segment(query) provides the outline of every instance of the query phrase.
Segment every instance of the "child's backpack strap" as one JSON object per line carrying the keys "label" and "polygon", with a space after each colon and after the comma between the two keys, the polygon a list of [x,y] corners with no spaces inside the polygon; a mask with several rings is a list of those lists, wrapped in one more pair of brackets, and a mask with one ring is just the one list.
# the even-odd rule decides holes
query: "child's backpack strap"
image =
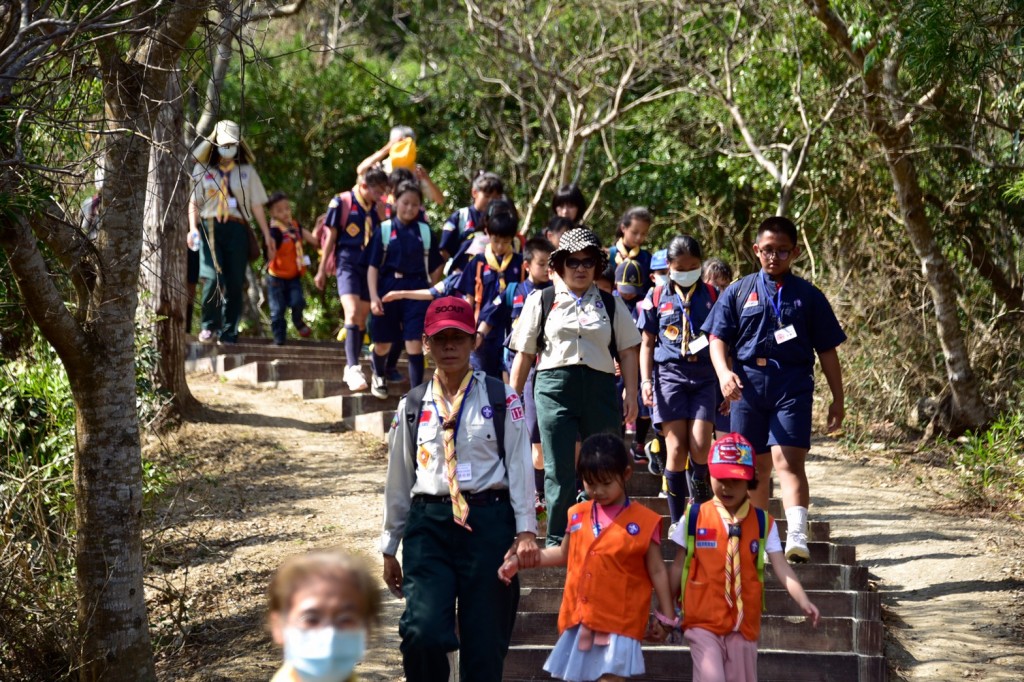
{"label": "child's backpack strap", "polygon": [[[483,291],[484,289],[483,278],[485,262],[481,260],[477,261],[474,285],[474,319],[478,325],[483,304]],[[502,275],[498,273],[499,279]]]}
{"label": "child's backpack strap", "polygon": [[485,375],[485,380],[489,402],[493,411],[492,420],[494,424],[499,456],[504,466],[506,456],[505,445],[505,420],[507,408],[505,386],[503,381],[494,377]]}
{"label": "child's backpack strap", "polygon": [[653,308],[656,315],[660,306],[660,302],[664,289],[664,285],[657,285],[653,291],[652,298]]}
{"label": "child's backpack strap", "polygon": [[518,288],[519,282],[512,282],[506,287],[504,297],[504,301],[505,305],[511,309],[514,304],[514,299],[515,293]]}
{"label": "child's backpack strap", "polygon": [[766,542],[768,531],[768,525],[767,514],[763,509],[754,507],[758,523],[758,550],[756,560],[756,564],[758,579],[762,587],[762,610],[766,609],[766,592],[764,588],[764,580],[765,558]]}
{"label": "child's backpack strap", "polygon": [[416,460],[416,441],[419,421],[419,417],[429,381],[412,388],[405,396],[404,414],[405,418],[404,427],[406,431],[405,438],[406,448],[415,470]]}
{"label": "child's backpack strap", "polygon": [[693,503],[688,506],[681,521],[682,525],[685,529],[684,543],[684,547],[686,554],[683,565],[681,577],[680,606],[685,608],[685,591],[687,584],[693,558],[695,557],[695,539],[700,507],[700,503]]}
{"label": "child's backpack strap", "polygon": [[[429,251],[431,243],[431,234],[429,226],[423,222],[418,222],[418,226],[424,249],[423,255],[424,259],[424,268],[428,281],[430,277],[429,262]],[[388,220],[381,223],[380,230],[382,245],[385,257],[391,238],[391,233],[392,221]]]}
{"label": "child's backpack strap", "polygon": [[705,286],[707,290],[712,303],[713,304],[717,302],[718,294],[717,290],[709,283],[705,282]]}
{"label": "child's backpack strap", "polygon": [[469,222],[470,216],[470,206],[466,206],[458,209],[458,218],[457,229],[460,239],[464,240],[474,235],[476,231],[475,226],[473,231],[468,235],[464,235],[462,234]]}

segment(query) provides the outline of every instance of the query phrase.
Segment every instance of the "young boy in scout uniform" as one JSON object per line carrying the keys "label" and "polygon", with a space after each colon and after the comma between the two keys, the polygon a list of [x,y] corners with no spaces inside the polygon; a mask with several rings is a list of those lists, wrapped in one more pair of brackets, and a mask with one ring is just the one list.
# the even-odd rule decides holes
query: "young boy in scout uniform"
{"label": "young boy in scout uniform", "polygon": [[807,544],[807,508],[809,504],[809,489],[804,463],[810,445],[814,358],[816,353],[834,399],[828,409],[828,431],[840,428],[844,414],[844,397],[841,367],[836,349],[846,338],[824,294],[809,282],[789,272],[800,251],[796,226],[785,217],[771,217],[760,224],[753,249],[763,269],[734,283],[725,290],[701,330],[711,336],[711,356],[724,397],[734,402],[731,406],[731,431],[742,434],[756,449],[759,487],[750,494],[754,506],[767,509],[772,465],[778,472],[788,524],[786,558],[793,563],[809,560]]}
{"label": "young boy in scout uniform", "polygon": [[[460,650],[460,679],[464,682],[491,682],[502,679],[503,662],[510,640],[519,598],[518,583],[506,586],[494,577],[505,558],[513,553],[534,567],[539,559],[534,508],[534,482],[522,405],[513,389],[469,366],[476,331],[472,305],[460,298],[446,297],[432,302],[425,316],[423,342],[437,370],[431,379],[401,399],[389,435],[390,456],[385,491],[384,521],[381,548],[384,558],[384,581],[392,593],[407,600],[399,625],[404,671],[409,682],[439,682],[449,679],[448,651]],[[396,555],[400,543],[404,546],[401,565]],[[496,440],[503,431],[502,448]]]}

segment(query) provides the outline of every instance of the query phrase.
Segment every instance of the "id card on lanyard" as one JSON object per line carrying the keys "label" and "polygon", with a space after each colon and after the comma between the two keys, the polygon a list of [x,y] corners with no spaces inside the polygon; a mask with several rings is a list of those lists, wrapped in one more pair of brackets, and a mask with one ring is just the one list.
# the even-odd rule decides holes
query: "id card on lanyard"
{"label": "id card on lanyard", "polygon": [[777,287],[774,297],[770,292],[770,287],[775,285],[773,281],[766,277],[765,280],[765,285],[769,290],[768,300],[774,315],[776,323],[776,330],[773,332],[776,343],[780,345],[798,337],[797,333],[793,324],[785,325],[782,313],[782,294],[783,286]]}

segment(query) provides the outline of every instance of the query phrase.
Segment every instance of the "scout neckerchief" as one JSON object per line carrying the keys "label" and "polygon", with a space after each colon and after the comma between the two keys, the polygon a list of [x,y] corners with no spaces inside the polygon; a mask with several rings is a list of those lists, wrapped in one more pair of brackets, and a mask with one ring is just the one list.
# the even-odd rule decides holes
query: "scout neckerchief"
{"label": "scout neckerchief", "polygon": [[223,159],[218,168],[221,179],[217,196],[216,220],[219,222],[227,222],[230,217],[230,210],[229,199],[231,195],[230,188],[230,175],[236,166],[234,160],[228,160],[224,164]]}
{"label": "scout neckerchief", "polygon": [[672,290],[680,297],[682,312],[682,340],[680,352],[683,356],[687,355],[693,331],[692,321],[690,314],[691,300],[699,282],[692,285],[687,292],[684,293],[681,286],[674,282],[671,282]]}
{"label": "scout neckerchief", "polygon": [[499,293],[503,293],[506,287],[506,283],[503,275],[505,271],[512,262],[513,254],[512,249],[503,257],[500,263],[493,252],[491,243],[486,245],[484,253],[487,264],[493,270],[497,272],[498,280]]}
{"label": "scout neckerchief", "polygon": [[282,234],[282,237],[290,237],[295,245],[296,266],[299,273],[302,274],[305,272],[305,264],[303,254],[301,230],[293,219],[290,224],[271,218],[271,227],[276,226]]}
{"label": "scout neckerchief", "polygon": [[[364,249],[371,238],[372,228],[372,220],[370,212],[373,208],[373,203],[365,203],[357,187],[353,187],[352,192],[353,198],[364,211],[365,217],[363,227]],[[350,223],[350,225],[345,227],[346,231],[351,237],[355,237],[359,231],[359,227]]]}
{"label": "scout neckerchief", "polygon": [[621,237],[615,245],[616,251],[615,261],[617,266],[626,260],[636,260],[640,253],[641,249],[639,246],[631,248],[625,246],[623,239]]}
{"label": "scout neckerchief", "polygon": [[750,509],[749,499],[744,502],[733,517],[717,498],[713,498],[713,502],[728,532],[727,555],[725,565],[725,599],[730,608],[735,604],[737,611],[736,622],[732,631],[738,631],[743,619],[744,609],[741,591],[740,524],[747,515]]}
{"label": "scout neckerchief", "polygon": [[447,479],[450,493],[454,521],[468,530],[472,530],[468,523],[469,506],[461,491],[457,473],[457,462],[455,445],[459,423],[461,422],[461,408],[472,382],[473,372],[469,370],[461,383],[459,389],[450,405],[444,399],[440,374],[435,372],[432,382],[432,395],[442,426]]}

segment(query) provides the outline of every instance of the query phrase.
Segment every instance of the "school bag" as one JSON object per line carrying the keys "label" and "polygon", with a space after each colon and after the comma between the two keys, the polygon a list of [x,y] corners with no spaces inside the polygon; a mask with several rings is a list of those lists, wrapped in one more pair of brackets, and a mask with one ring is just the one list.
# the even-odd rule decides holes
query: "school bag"
{"label": "school bag", "polygon": [[[545,328],[548,315],[554,304],[555,294],[555,286],[549,286],[541,291],[541,306],[540,333],[536,345],[536,354],[540,355],[546,345],[545,338]],[[609,347],[612,357],[617,361],[619,357],[617,349],[614,320],[615,322],[616,300],[612,294],[599,289],[599,293],[604,306],[608,313],[611,326],[611,336]]]}
{"label": "school bag", "polygon": [[[418,222],[419,231],[424,248],[423,256],[424,260],[424,270],[428,280],[430,276],[429,259],[429,252],[431,241],[431,234],[429,225],[423,222]],[[380,231],[383,249],[382,260],[386,255],[391,237],[391,230],[392,220],[387,220],[381,224]]]}
{"label": "school bag", "polygon": [[[485,375],[485,382],[489,402],[493,411],[492,420],[494,424],[499,457],[504,465],[505,459],[505,418],[507,409],[505,385],[500,379]],[[429,382],[425,382],[409,390],[405,397],[405,423],[407,448],[415,466],[416,458],[416,434],[419,422],[419,418]]]}
{"label": "school bag", "polygon": [[[695,555],[695,540],[700,507],[701,503],[692,503],[687,509],[681,522],[685,532],[683,548],[686,552],[681,578],[680,606],[685,606],[684,596],[692,561]],[[751,506],[751,510],[755,512],[758,524],[758,547],[756,557],[756,566],[758,579],[762,586],[762,610],[766,605],[766,596],[764,586],[765,549],[768,529],[767,516],[763,509]]]}
{"label": "school bag", "polygon": [[[317,239],[321,256],[324,262],[324,268],[325,272],[332,273],[336,271],[336,255],[332,250],[329,254],[326,250],[327,242],[330,235],[330,227],[325,222],[317,225],[314,231],[314,238]],[[347,224],[351,210],[352,202],[352,195],[351,191],[346,191],[338,194],[337,197],[341,204],[341,227],[338,229],[343,229]]]}

